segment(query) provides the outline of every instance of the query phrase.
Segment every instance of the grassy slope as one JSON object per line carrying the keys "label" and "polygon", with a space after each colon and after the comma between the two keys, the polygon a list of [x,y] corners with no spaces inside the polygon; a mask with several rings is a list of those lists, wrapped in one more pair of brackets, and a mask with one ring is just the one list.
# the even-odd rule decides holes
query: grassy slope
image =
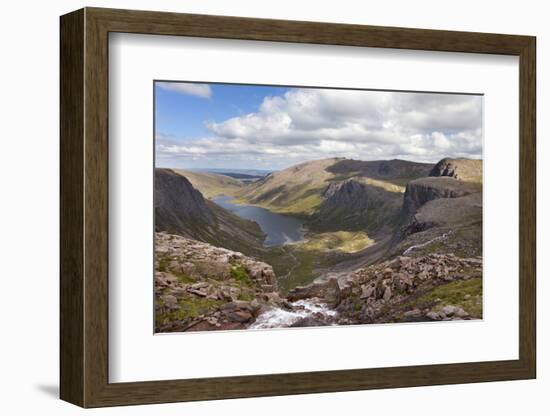
{"label": "grassy slope", "polygon": [[281,213],[310,216],[316,213],[324,200],[323,193],[330,183],[353,179],[388,192],[400,194],[404,192],[404,185],[412,179],[427,175],[432,165],[403,161],[376,161],[368,162],[337,158],[332,158],[302,163],[274,173],[259,181],[243,188],[236,193],[236,202],[257,205]]}
{"label": "grassy slope", "polygon": [[244,184],[239,180],[223,175],[213,173],[174,169],[175,172],[184,176],[191,182],[193,186],[201,192],[205,197],[209,199],[222,194],[230,196],[233,196],[243,188]]}
{"label": "grassy slope", "polygon": [[326,170],[338,160],[333,158],[303,163],[269,175],[265,178],[248,186],[237,194],[237,201],[257,205],[281,213],[304,215],[311,215],[322,202],[322,193],[327,186],[327,182],[333,175]]}

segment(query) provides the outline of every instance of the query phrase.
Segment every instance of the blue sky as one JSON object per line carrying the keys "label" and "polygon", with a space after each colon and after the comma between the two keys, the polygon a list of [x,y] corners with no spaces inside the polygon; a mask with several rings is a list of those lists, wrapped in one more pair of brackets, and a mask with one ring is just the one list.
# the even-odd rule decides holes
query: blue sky
{"label": "blue sky", "polygon": [[179,138],[182,142],[189,139],[207,136],[209,132],[205,125],[206,120],[220,122],[233,117],[239,116],[256,111],[266,96],[285,94],[288,88],[278,87],[223,84],[208,84],[211,91],[210,97],[187,94],[162,88],[156,83],[155,89],[156,101],[156,132]]}
{"label": "blue sky", "polygon": [[304,161],[334,157],[346,157],[365,160],[388,159],[396,158],[434,163],[444,157],[465,157],[480,158],[482,150],[482,97],[469,95],[307,88],[171,82],[157,81],[155,85],[155,120],[156,166],[180,168],[217,168],[278,170]]}

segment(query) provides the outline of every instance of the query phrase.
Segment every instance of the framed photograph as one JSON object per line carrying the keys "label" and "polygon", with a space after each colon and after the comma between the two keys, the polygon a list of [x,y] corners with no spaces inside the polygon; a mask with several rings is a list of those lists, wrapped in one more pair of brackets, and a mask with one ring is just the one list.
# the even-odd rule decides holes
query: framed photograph
{"label": "framed photograph", "polygon": [[61,16],[61,399],[85,407],[93,407],[536,378],[535,277],[535,37],[91,8]]}

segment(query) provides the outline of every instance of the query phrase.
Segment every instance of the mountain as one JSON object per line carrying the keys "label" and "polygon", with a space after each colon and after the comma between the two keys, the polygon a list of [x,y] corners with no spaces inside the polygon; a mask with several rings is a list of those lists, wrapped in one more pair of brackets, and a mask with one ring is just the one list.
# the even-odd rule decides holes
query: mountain
{"label": "mountain", "polygon": [[458,158],[454,159],[450,158],[445,158],[437,163],[430,172],[429,176],[437,177],[444,176],[468,182],[482,183],[482,161],[478,159],[474,159]]}
{"label": "mountain", "polygon": [[365,161],[349,159],[341,159],[327,169],[339,179],[350,177],[359,177],[377,179],[387,183],[403,186],[411,180],[422,177],[427,176],[433,167],[432,163],[421,163],[397,159],[389,160]]}
{"label": "mountain", "polygon": [[[427,176],[433,164],[418,163],[400,160],[376,161],[363,161],[339,158],[331,158],[302,163],[270,174],[237,193],[237,197],[244,202],[258,205],[278,212],[298,215],[311,216],[317,214],[326,200],[327,192],[331,195],[336,188],[329,192],[328,187],[334,183],[338,186],[345,181],[351,179],[357,180],[363,189],[374,188],[383,189],[388,192],[399,193],[404,191],[403,186],[409,181],[418,177]],[[324,209],[324,213],[333,203],[329,203]],[[351,187],[355,185],[349,184],[340,190],[345,191],[345,187]]]}
{"label": "mountain", "polygon": [[[303,163],[268,175],[249,183],[215,173],[161,169],[155,171],[156,250],[157,331],[202,330],[388,322],[464,319],[482,318],[482,160],[444,158],[436,164],[417,163],[400,160],[367,161],[333,158]],[[242,219],[207,199],[222,193],[233,196],[237,203],[256,205],[280,213],[301,217],[305,240],[282,246],[263,247],[264,235],[256,223]]]}
{"label": "mountain", "polygon": [[477,193],[481,191],[481,187],[477,183],[464,182],[445,175],[437,177],[429,177],[417,179],[412,181],[407,184],[403,202],[403,209],[406,214],[413,214],[423,205],[432,200],[443,198],[456,198],[465,196],[473,193]]}
{"label": "mountain", "polygon": [[223,194],[228,196],[232,196],[242,189],[244,185],[242,182],[235,178],[221,174],[208,172],[173,169],[174,172],[183,176],[192,184],[194,188],[198,190],[207,198],[211,198]]}
{"label": "mountain", "polygon": [[236,195],[238,199],[250,204],[255,204],[274,211],[282,213],[304,215],[312,214],[322,201],[322,194],[327,186],[327,182],[333,175],[327,171],[328,167],[334,164],[338,159],[326,159],[302,163],[283,170],[272,173],[260,180],[249,185]]}
{"label": "mountain", "polygon": [[406,254],[449,253],[465,256],[480,256],[482,252],[482,207],[481,160],[457,159],[443,159],[434,166],[428,177],[411,181],[407,185],[403,200],[402,213],[402,225],[398,233],[398,241],[390,251],[391,255],[402,252]]}
{"label": "mountain", "polygon": [[310,224],[310,228],[316,231],[357,230],[363,230],[371,234],[376,234],[389,225],[395,222],[400,211],[402,196],[401,192],[389,191],[379,186],[373,185],[362,178],[355,178],[342,181],[331,181],[322,195],[323,201]]}
{"label": "mountain", "polygon": [[169,169],[155,169],[155,231],[161,231],[186,237],[235,250],[247,252],[253,251],[262,246],[264,236],[259,226],[254,222],[243,219],[227,211],[203,197],[202,193],[198,191],[186,177]]}
{"label": "mountain", "polygon": [[389,232],[398,219],[405,189],[404,184],[413,179],[427,176],[434,165],[400,160],[363,161],[339,158],[332,158],[302,163],[280,171],[272,173],[261,180],[249,185],[235,195],[241,202],[258,205],[277,212],[307,217],[307,225],[310,230],[318,232],[335,231],[366,231],[370,233]]}

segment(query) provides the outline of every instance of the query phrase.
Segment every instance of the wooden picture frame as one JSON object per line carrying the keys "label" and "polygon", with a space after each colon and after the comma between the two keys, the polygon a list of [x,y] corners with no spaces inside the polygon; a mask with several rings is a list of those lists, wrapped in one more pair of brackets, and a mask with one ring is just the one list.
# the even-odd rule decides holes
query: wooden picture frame
{"label": "wooden picture frame", "polygon": [[[62,399],[83,407],[93,407],[328,392],[536,378],[535,258],[536,246],[535,133],[536,125],[535,66],[536,41],[534,37],[524,36],[337,24],[92,8],[86,8],[62,16],[60,21],[61,107],[61,158],[60,335],[60,395]],[[519,359],[515,360],[298,373],[126,383],[109,383],[108,374],[108,116],[108,36],[110,32],[286,42],[509,55],[519,56],[520,182]]]}

